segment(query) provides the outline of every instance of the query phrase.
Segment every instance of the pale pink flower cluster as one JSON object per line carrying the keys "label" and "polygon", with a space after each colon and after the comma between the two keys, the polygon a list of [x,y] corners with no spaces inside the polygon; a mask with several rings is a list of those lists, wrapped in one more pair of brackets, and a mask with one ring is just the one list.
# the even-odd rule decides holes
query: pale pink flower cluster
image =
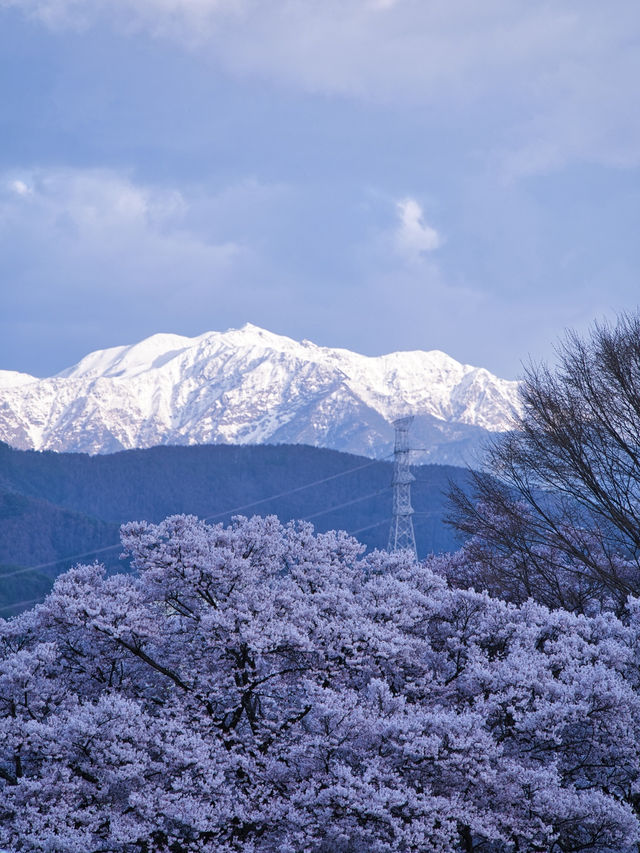
{"label": "pale pink flower cluster", "polygon": [[134,523],[122,528],[123,547],[132,556],[135,574],[106,577],[100,565],[80,566],[59,577],[49,598],[34,610],[0,624],[0,844],[10,850],[70,853],[302,853],[367,853],[483,851],[631,851],[639,841],[640,715],[640,610],[633,601],[625,624],[609,613],[588,618],[526,602],[518,607],[472,591],[449,588],[443,578],[401,554],[363,554],[360,544],[343,533],[315,534],[308,523],[283,525],[275,518],[237,518],[231,527],[210,526],[190,516],[174,516],[160,524]]}

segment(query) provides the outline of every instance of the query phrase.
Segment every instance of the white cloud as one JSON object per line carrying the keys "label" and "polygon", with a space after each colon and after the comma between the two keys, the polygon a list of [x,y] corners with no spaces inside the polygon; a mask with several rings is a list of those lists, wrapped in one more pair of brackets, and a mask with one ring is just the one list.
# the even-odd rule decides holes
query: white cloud
{"label": "white cloud", "polygon": [[20,196],[26,196],[31,194],[31,189],[26,183],[18,179],[16,179],[9,182],[9,188],[16,194]]}
{"label": "white cloud", "polygon": [[141,32],[202,48],[203,61],[213,61],[236,76],[261,76],[305,91],[329,93],[391,103],[429,105],[450,114],[472,107],[478,124],[495,124],[493,148],[500,148],[509,174],[543,172],[582,160],[629,166],[640,164],[640,105],[639,101],[640,55],[636,45],[640,29],[640,8],[635,0],[560,0],[536,4],[526,0],[386,0],[173,0],[0,0],[0,6],[15,6],[53,27],[112,26],[127,34]]}
{"label": "white cloud", "polygon": [[442,242],[441,236],[437,230],[424,221],[422,207],[414,198],[406,198],[397,202],[396,206],[399,222],[394,234],[395,247],[400,254],[408,260],[418,259],[422,254],[433,251],[441,246]]}
{"label": "white cloud", "polygon": [[[28,215],[8,197],[0,204],[0,216],[6,227],[27,228],[32,221],[34,234],[40,231],[62,239],[71,234],[85,246],[95,243],[94,248],[118,242],[138,245],[139,252],[161,240],[166,244],[175,246],[194,240],[182,223],[190,210],[190,202],[177,190],[152,187],[136,183],[126,175],[107,169],[64,169],[32,170],[27,180],[17,179],[9,180],[7,184],[14,195],[32,197]],[[218,245],[211,243],[208,247],[228,255],[237,250],[232,244]],[[208,243],[205,239],[197,238],[204,245]]]}
{"label": "white cloud", "polygon": [[[286,187],[248,180],[210,192],[200,184],[167,188],[138,182],[125,173],[107,169],[55,168],[0,175],[0,276],[12,285],[4,296],[6,318],[11,318],[11,335],[22,327],[24,336],[48,336],[59,341],[61,330],[84,351],[96,346],[92,336],[99,333],[105,346],[116,340],[133,340],[161,329],[195,334],[206,329],[243,324],[247,319],[275,328],[286,307],[294,305],[301,279],[289,281],[286,271],[270,256],[271,223],[280,222],[290,203]],[[17,179],[31,189],[28,205],[12,185]],[[5,330],[4,346],[11,346]]]}
{"label": "white cloud", "polygon": [[[63,304],[86,299],[89,293],[103,291],[112,295],[128,296],[132,304],[153,294],[173,299],[181,287],[209,286],[212,280],[222,280],[243,256],[246,247],[232,240],[197,231],[187,223],[192,204],[181,193],[137,184],[125,175],[108,170],[86,169],[35,170],[24,180],[5,180],[11,191],[0,198],[0,248],[7,259],[6,275],[23,286],[15,291],[44,303],[55,296]],[[28,193],[28,209],[19,201]]]}
{"label": "white cloud", "polygon": [[399,0],[371,0],[371,5],[374,9],[385,10],[390,9],[396,5],[401,1]]}

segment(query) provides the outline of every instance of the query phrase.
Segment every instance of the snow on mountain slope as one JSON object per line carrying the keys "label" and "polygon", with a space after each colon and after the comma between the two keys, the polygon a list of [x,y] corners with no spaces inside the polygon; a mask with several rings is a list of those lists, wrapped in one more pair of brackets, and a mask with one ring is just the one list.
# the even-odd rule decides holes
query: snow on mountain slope
{"label": "snow on mountain slope", "polygon": [[392,449],[394,418],[409,413],[416,415],[415,436],[421,441],[423,461],[467,462],[469,453],[488,433],[508,429],[517,403],[517,383],[499,379],[484,369],[463,365],[441,352],[399,352],[374,358],[276,335],[249,324],[238,330],[210,332],[194,338],[161,333],[135,344],[94,352],[58,375],[43,380],[0,370],[0,439],[15,447],[100,453],[159,444],[244,443],[304,443],[382,457]]}
{"label": "snow on mountain slope", "polygon": [[0,370],[0,389],[17,387],[32,382],[37,381],[36,377],[23,373],[14,371]]}

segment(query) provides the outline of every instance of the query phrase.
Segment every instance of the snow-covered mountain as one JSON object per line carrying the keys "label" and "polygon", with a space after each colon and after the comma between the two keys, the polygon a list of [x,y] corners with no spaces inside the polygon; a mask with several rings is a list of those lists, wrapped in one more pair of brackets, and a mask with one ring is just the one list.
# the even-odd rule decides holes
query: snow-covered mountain
{"label": "snow-covered mountain", "polygon": [[164,444],[245,443],[302,443],[379,457],[392,452],[394,419],[409,413],[415,415],[411,442],[421,449],[420,461],[460,464],[474,463],[478,446],[489,433],[508,429],[517,403],[517,383],[499,379],[486,370],[461,364],[440,351],[399,352],[371,358],[345,350],[320,347],[308,341],[298,342],[247,324],[242,329],[207,333],[194,338],[159,333],[136,344],[92,352],[74,366],[53,377],[41,379],[9,371],[0,371],[0,439],[17,448],[99,453]]}

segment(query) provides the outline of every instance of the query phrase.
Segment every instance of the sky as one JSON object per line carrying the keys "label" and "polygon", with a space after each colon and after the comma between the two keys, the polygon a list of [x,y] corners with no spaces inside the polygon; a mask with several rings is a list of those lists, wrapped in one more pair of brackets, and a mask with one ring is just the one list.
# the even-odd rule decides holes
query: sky
{"label": "sky", "polygon": [[191,335],[252,323],[291,337],[376,355],[396,350],[436,349],[510,379],[521,375],[523,362],[553,359],[553,347],[569,327],[586,334],[593,322],[637,309],[640,298],[640,4],[634,0],[244,0],[0,0],[0,368],[48,377],[96,349],[132,343],[159,331]]}

